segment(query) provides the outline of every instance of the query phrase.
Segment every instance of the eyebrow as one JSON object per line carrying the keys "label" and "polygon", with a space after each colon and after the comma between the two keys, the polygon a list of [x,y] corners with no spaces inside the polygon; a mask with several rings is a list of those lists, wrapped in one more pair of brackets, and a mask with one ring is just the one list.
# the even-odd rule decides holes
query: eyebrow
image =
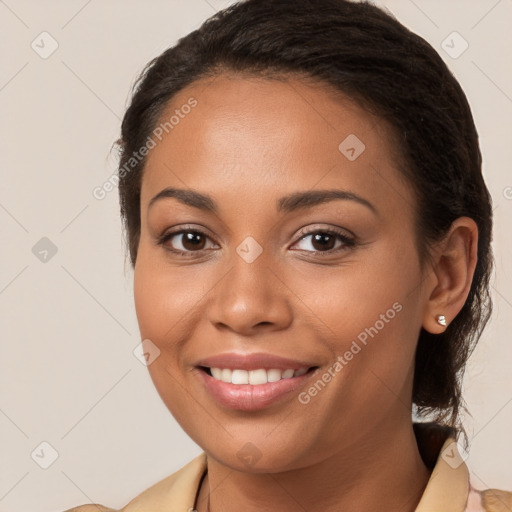
{"label": "eyebrow", "polygon": [[[335,200],[347,200],[356,202],[370,209],[374,214],[378,215],[377,209],[367,200],[351,192],[337,189],[330,189],[326,190],[319,190],[299,192],[295,192],[282,197],[277,201],[276,208],[279,213],[288,213],[303,209],[309,208]],[[148,210],[158,201],[168,198],[174,198],[186,205],[208,212],[218,214],[218,206],[213,198],[210,196],[191,189],[178,189],[169,187],[162,190],[151,199],[148,205]]]}

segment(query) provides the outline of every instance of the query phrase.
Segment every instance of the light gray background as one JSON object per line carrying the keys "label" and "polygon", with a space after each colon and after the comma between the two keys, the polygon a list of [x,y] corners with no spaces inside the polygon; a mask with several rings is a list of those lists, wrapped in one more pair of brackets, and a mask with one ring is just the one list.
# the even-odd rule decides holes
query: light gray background
{"label": "light gray background", "polygon": [[[201,451],[181,430],[158,397],[146,369],[132,353],[140,341],[132,296],[132,273],[125,260],[116,189],[99,202],[91,192],[114,172],[116,161],[109,148],[118,135],[131,84],[143,65],[229,2],[209,0],[122,1],[76,0],[58,1],[0,0],[0,37],[2,41],[0,77],[1,170],[0,209],[1,240],[0,301],[2,328],[0,427],[1,436],[0,511],[58,511],[91,501],[117,508],[160,479],[174,472]],[[435,1],[419,0],[388,0],[375,3],[388,7],[400,21],[430,42],[440,53],[463,86],[471,105],[481,138],[485,177],[494,199],[496,270],[493,286],[495,314],[469,364],[464,390],[473,416],[465,421],[472,443],[468,463],[478,486],[512,489],[512,395],[510,330],[512,326],[511,226],[512,196],[511,154],[512,70],[509,55],[512,44],[512,0]],[[469,48],[456,59],[447,54],[440,44],[455,30],[469,43]],[[43,263],[31,250],[42,237],[50,238],[58,252]],[[40,35],[45,30],[58,42],[58,49],[45,60],[31,47],[32,41],[40,53],[51,49],[51,40]],[[51,449],[40,443],[48,442],[59,454],[48,470],[39,466],[51,461]],[[462,41],[447,42],[458,51]]]}

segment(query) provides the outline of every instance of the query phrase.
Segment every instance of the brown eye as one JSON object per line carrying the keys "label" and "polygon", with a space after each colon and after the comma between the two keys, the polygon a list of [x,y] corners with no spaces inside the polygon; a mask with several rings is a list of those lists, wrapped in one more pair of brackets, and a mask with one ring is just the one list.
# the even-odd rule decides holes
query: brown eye
{"label": "brown eye", "polygon": [[199,252],[206,249],[206,245],[209,238],[207,235],[197,230],[182,230],[165,234],[159,239],[158,244],[163,246],[170,251],[183,255],[195,252]]}
{"label": "brown eye", "polygon": [[336,242],[336,237],[330,234],[324,233],[318,233],[313,235],[312,236],[311,243],[313,247],[319,250],[329,250],[333,249]]}
{"label": "brown eye", "polygon": [[323,253],[330,254],[345,250],[355,245],[355,241],[344,233],[329,229],[317,230],[308,232],[303,232],[300,234],[301,238],[297,244],[302,244],[302,247],[299,247],[300,250],[321,254]]}
{"label": "brown eye", "polygon": [[183,247],[187,250],[200,250],[204,248],[205,242],[203,235],[197,232],[185,232],[181,234],[182,237],[181,242]]}

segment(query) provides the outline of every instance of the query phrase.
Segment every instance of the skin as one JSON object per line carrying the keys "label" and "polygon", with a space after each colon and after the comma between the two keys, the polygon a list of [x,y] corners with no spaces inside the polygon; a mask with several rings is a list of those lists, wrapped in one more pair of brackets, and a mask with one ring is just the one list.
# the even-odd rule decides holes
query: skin
{"label": "skin", "polygon": [[[445,314],[448,324],[462,307],[468,294],[476,261],[477,229],[472,219],[460,218],[454,223],[447,237],[432,249],[432,260],[422,269],[415,242],[413,193],[398,170],[387,124],[322,84],[293,78],[281,81],[226,74],[191,84],[172,99],[162,119],[166,119],[192,96],[199,102],[149,153],[141,188],[141,233],[134,277],[135,306],[142,339],[150,339],[162,352],[148,368],[163,402],[190,437],[208,454],[208,472],[200,489],[196,509],[205,512],[210,491],[210,511],[324,511],[415,510],[430,475],[420,456],[410,420],[415,347],[421,327],[436,334],[446,329],[435,321],[436,314]],[[229,410],[213,400],[202,384],[194,361],[223,352],[263,352],[314,362],[319,368],[300,391],[307,390],[351,345],[358,335],[377,321],[396,302],[403,307],[308,404],[301,404],[294,393],[284,401],[255,412]],[[285,214],[276,212],[276,201],[289,193],[312,190],[342,189],[370,201],[377,213],[354,200],[334,200]],[[210,195],[218,205],[218,214],[208,213],[168,197],[147,208],[151,199],[165,187],[193,189]],[[161,246],[157,243],[160,235],[181,227],[205,232],[198,250],[178,234]],[[311,233],[333,228],[356,238],[355,246],[346,246],[335,234],[327,248],[315,242]],[[337,147],[350,134],[355,134],[367,147],[355,161],[349,161]],[[263,248],[260,257],[248,264],[235,250],[250,235]],[[261,458],[249,467],[236,455],[248,441],[255,446]],[[189,251],[186,256],[172,253],[170,248]],[[302,227],[311,234],[299,235]]]}

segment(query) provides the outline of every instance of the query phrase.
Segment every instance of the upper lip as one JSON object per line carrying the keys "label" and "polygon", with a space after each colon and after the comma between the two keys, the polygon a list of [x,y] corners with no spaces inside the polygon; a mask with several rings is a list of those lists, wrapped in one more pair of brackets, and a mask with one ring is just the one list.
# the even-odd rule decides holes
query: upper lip
{"label": "upper lip", "polygon": [[225,368],[251,370],[262,369],[282,369],[280,370],[293,369],[310,368],[315,364],[302,360],[296,360],[266,353],[232,353],[224,353],[205,358],[198,361],[195,365],[211,368]]}

